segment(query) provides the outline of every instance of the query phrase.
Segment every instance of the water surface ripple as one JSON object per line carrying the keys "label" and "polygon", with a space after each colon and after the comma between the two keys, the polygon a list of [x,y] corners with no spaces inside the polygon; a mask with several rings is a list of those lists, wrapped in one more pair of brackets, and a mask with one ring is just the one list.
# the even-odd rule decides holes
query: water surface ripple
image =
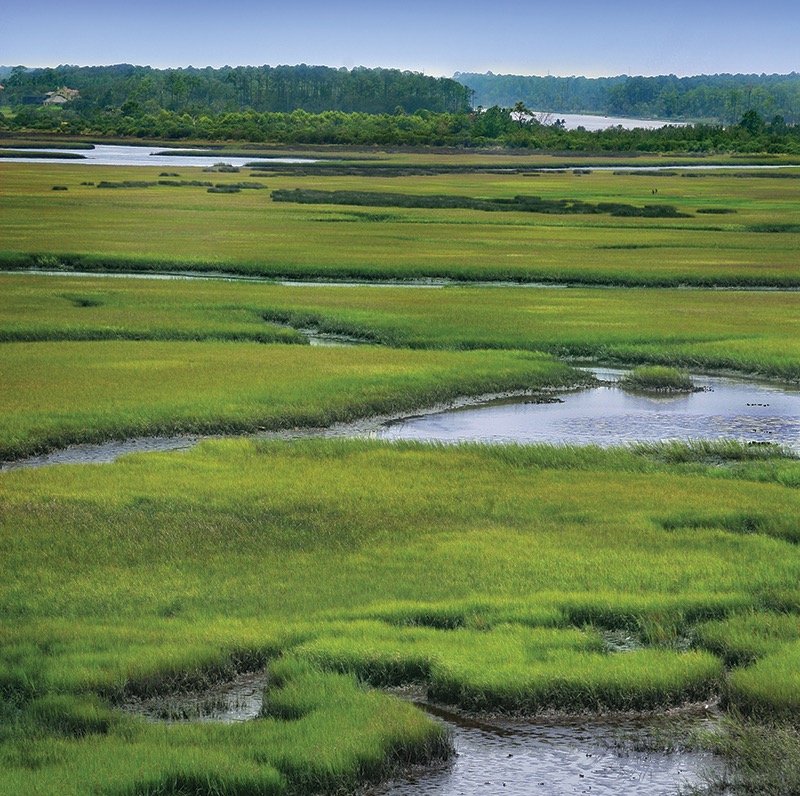
{"label": "water surface ripple", "polygon": [[660,796],[675,795],[683,788],[702,784],[705,775],[719,769],[719,762],[708,753],[680,751],[655,751],[666,747],[655,739],[666,729],[673,737],[678,727],[708,724],[708,716],[695,716],[691,720],[597,717],[568,720],[561,719],[517,720],[506,718],[468,719],[455,713],[427,707],[428,711],[446,723],[452,732],[457,754],[454,760],[437,768],[410,772],[370,792],[377,796],[491,796],[563,796],[588,793],[594,796]]}

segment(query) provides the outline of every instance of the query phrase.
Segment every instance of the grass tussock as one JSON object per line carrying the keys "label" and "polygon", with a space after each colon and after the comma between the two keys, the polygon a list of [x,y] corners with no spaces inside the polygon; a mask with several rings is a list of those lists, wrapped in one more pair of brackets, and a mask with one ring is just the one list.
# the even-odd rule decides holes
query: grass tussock
{"label": "grass tussock", "polygon": [[674,393],[675,392],[692,392],[697,388],[687,372],[665,366],[639,366],[624,375],[618,382],[624,389],[636,391]]}

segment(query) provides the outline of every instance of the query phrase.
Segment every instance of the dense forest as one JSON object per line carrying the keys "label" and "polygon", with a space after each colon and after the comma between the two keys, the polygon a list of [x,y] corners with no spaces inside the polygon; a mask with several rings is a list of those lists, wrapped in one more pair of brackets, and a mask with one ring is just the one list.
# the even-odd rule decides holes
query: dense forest
{"label": "dense forest", "polygon": [[635,77],[623,76],[603,78],[498,75],[488,74],[456,73],[455,78],[474,92],[473,104],[487,108],[495,105],[513,107],[518,101],[537,111],[557,113],[595,113],[604,115],[671,120],[699,120],[728,124],[736,123],[746,111],[753,110],[766,119],[780,115],[789,123],[800,123],[800,74],[778,75],[706,75],[679,78],[673,75],[653,77]]}
{"label": "dense forest", "polygon": [[192,115],[253,110],[257,112],[288,112],[299,110],[315,113],[332,110],[348,112],[391,113],[399,110],[410,113],[422,108],[437,112],[456,112],[470,109],[471,91],[452,79],[429,77],[415,72],[357,67],[351,70],[317,66],[276,66],[166,69],[121,64],[95,67],[62,66],[42,69],[14,68],[5,81],[2,101],[15,109],[63,86],[79,91],[80,98],[73,103],[74,108],[85,113],[99,110],[118,109],[131,116],[156,113],[162,109]]}
{"label": "dense forest", "polygon": [[[30,70],[17,66],[9,73],[0,96],[8,112],[0,115],[0,132],[38,131],[87,136],[169,140],[232,141],[285,144],[328,144],[405,146],[502,147],[557,151],[790,153],[800,155],[800,126],[794,121],[800,114],[770,113],[789,102],[789,86],[800,90],[800,74],[770,82],[774,102],[766,102],[766,86],[736,89],[738,99],[728,121],[664,127],[656,130],[612,128],[599,131],[567,130],[554,114],[552,125],[543,123],[528,109],[594,110],[601,94],[626,98],[603,110],[616,114],[656,115],[656,105],[640,98],[653,96],[662,78],[509,78],[562,91],[562,100],[552,105],[542,100],[510,100],[519,94],[506,94],[505,100],[477,110],[470,107],[471,89],[453,80],[394,70],[357,68],[353,70],[298,66],[158,70],[121,64],[113,67],[64,67]],[[66,88],[59,104],[44,104],[48,94]],[[717,89],[730,95],[721,75],[703,80],[720,81]],[[635,85],[648,87],[636,95]]]}

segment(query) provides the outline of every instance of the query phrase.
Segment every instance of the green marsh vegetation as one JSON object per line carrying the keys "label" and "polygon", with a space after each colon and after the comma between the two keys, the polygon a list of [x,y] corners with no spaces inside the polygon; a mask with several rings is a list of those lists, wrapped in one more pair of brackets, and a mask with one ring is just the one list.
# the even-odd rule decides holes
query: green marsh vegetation
{"label": "green marsh vegetation", "polygon": [[157,280],[69,276],[0,274],[0,341],[152,340],[217,340],[305,342],[294,329],[277,327],[273,322],[297,328],[312,327],[328,333],[348,334],[367,342],[402,348],[465,350],[476,349],[545,351],[560,357],[593,359],[612,364],[658,364],[685,369],[724,369],[793,381],[800,381],[800,294],[793,292],[708,291],[702,290],[575,288],[450,287],[439,289],[297,286],[210,280]]}
{"label": "green marsh vegetation", "polygon": [[477,199],[469,197],[448,195],[427,196],[389,193],[346,191],[319,191],[296,189],[292,191],[273,191],[272,196],[273,201],[288,202],[303,204],[402,207],[437,209],[467,208],[492,212],[524,212],[560,215],[576,215],[609,214],[613,216],[670,218],[687,217],[686,214],[679,214],[672,205],[646,205],[639,207],[627,204],[606,202],[595,205],[573,200],[545,200],[538,196],[519,195],[509,199]]}
{"label": "green marsh vegetation", "polygon": [[[360,780],[384,775],[396,763],[435,758],[447,749],[440,730],[409,707],[364,686],[416,682],[437,700],[472,709],[539,710],[655,709],[722,694],[732,707],[769,709],[792,690],[798,634],[796,595],[799,562],[786,532],[797,522],[800,464],[770,449],[706,445],[632,451],[571,448],[396,445],[366,441],[251,442],[209,441],[190,453],[130,456],[110,466],[64,467],[3,473],[2,667],[0,673],[4,710],[0,763],[4,792],[110,793],[292,793],[352,787]],[[118,712],[113,706],[128,696],[167,692],[269,662],[270,674],[263,719],[240,725],[153,725]],[[761,618],[772,622],[730,675],[727,651]],[[615,652],[606,637],[618,630],[637,641],[628,652]]]}
{"label": "green marsh vegetation", "polygon": [[676,368],[664,366],[639,366],[627,373],[619,380],[624,389],[657,392],[691,392],[695,390],[695,385],[689,374]]}
{"label": "green marsh vegetation", "polygon": [[[704,173],[698,180],[676,176],[649,178],[609,173],[473,173],[391,177],[270,175],[267,190],[238,192],[228,197],[211,194],[199,187],[158,185],[142,190],[104,190],[80,184],[87,181],[87,167],[68,164],[23,164],[1,163],[0,206],[1,263],[4,268],[27,267],[52,260],[78,270],[223,270],[232,273],[300,278],[361,279],[447,277],[463,281],[498,280],[665,286],[797,286],[798,215],[800,207],[794,179],[740,179],[729,173]],[[404,194],[410,196],[463,196],[495,202],[523,195],[540,196],[543,202],[672,207],[687,218],[644,218],[591,214],[490,213],[468,208],[440,209],[391,207],[366,209],[355,205],[304,205],[271,201],[272,190],[306,190]],[[159,181],[157,168],[90,167],[91,182]],[[223,185],[251,182],[248,175],[218,175],[213,182]],[[183,168],[180,177],[188,181],[203,176],[199,169]],[[736,210],[730,214],[699,214],[704,207]],[[438,162],[463,161],[463,155],[438,155]],[[53,184],[68,186],[69,192],[52,193]]]}
{"label": "green marsh vegetation", "polygon": [[[654,710],[715,698],[735,721],[713,743],[732,756],[743,739],[755,750],[770,722],[797,722],[799,462],[773,448],[725,442],[639,446],[635,449],[439,446],[347,440],[265,441],[208,441],[191,453],[132,456],[113,464],[0,472],[0,792],[243,794],[350,790],[405,763],[446,756],[447,737],[417,710],[370,688],[414,682],[434,699],[472,710]],[[722,368],[795,380],[800,378],[798,293],[631,288],[448,287],[443,289],[300,287],[255,283],[4,274],[0,279],[1,459],[75,442],[143,434],[242,432],[406,412],[464,395],[573,385],[578,375],[548,355],[685,368]],[[268,187],[502,198],[525,194],[587,202],[670,203],[689,218],[657,219],[346,206],[295,206],[271,202],[268,190],[209,197],[203,185],[152,185],[143,190],[97,190],[97,182],[158,181],[158,170],[91,168],[70,165],[2,163],[0,202],[5,267],[228,271],[254,275],[497,278],[630,284],[794,284],[797,252],[794,180],[712,174],[696,179],[647,177],[606,174],[436,174],[390,177],[271,175]],[[126,699],[189,689],[266,665],[270,672],[262,719],[237,726],[148,724],[117,709]],[[381,347],[318,350],[285,325],[352,334]],[[776,760],[798,746],[796,732],[785,730],[771,747]],[[180,168],[174,179],[193,181],[195,170]],[[232,187],[247,175],[218,175]],[[737,212],[697,214],[703,207]]]}

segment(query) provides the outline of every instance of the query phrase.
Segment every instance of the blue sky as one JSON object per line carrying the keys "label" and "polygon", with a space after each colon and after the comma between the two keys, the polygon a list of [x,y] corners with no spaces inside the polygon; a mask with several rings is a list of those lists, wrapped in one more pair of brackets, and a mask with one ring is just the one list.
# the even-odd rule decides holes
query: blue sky
{"label": "blue sky", "polygon": [[309,1],[231,0],[225,3],[196,0],[122,2],[40,0],[8,4],[1,20],[0,65],[40,66],[133,63],[158,67],[287,64],[307,63],[350,68],[358,65],[410,69],[432,75],[451,76],[455,71],[589,76],[722,73],[786,73],[800,70],[800,1],[766,2],[668,0],[660,3],[584,1],[452,0],[395,0],[390,4],[360,0]]}

